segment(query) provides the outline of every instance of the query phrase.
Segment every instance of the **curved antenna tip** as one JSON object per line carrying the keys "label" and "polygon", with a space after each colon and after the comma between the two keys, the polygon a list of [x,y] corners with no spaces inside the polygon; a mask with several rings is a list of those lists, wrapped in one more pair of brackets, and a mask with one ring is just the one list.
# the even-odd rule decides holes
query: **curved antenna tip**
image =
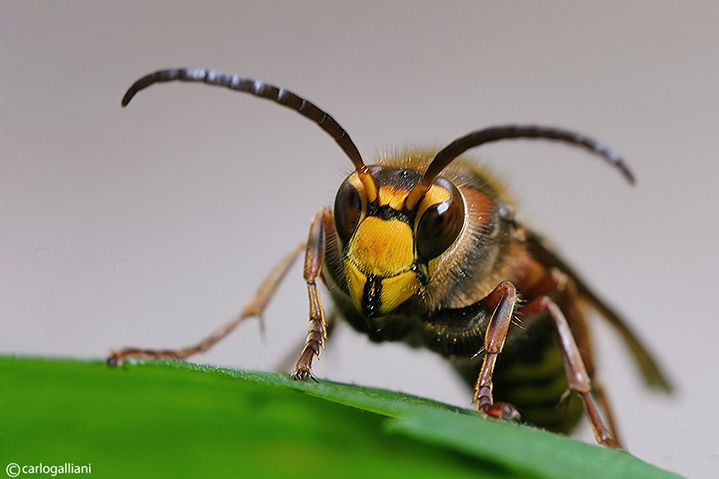
{"label": "curved antenna tip", "polygon": [[636,179],[632,172],[630,170],[626,169],[624,171],[626,177],[628,181],[632,186],[636,185]]}
{"label": "curved antenna tip", "polygon": [[133,88],[131,88],[127,90],[127,91],[124,95],[121,101],[121,105],[123,108],[127,106],[135,95],[137,91]]}
{"label": "curved antenna tip", "polygon": [[636,178],[623,158],[619,157],[614,164],[618,168],[630,185],[634,186],[636,183]]}

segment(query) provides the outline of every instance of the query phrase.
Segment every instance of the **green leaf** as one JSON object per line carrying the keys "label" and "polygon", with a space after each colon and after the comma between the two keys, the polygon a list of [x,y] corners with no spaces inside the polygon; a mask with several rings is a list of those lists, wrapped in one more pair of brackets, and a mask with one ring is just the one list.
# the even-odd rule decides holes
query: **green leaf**
{"label": "green leaf", "polygon": [[524,426],[485,419],[471,411],[404,394],[331,382],[299,383],[282,374],[241,371],[177,362],[145,362],[110,370],[100,361],[0,358],[0,457],[3,468],[12,462],[22,466],[89,467],[91,477],[322,477],[345,478],[406,477],[549,478],[679,478],[627,454]]}

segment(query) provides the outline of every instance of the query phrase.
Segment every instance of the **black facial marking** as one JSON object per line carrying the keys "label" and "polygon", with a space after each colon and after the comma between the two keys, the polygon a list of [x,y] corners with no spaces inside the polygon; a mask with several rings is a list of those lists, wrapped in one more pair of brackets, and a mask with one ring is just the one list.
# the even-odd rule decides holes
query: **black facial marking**
{"label": "black facial marking", "polygon": [[382,278],[375,276],[369,276],[365,283],[362,301],[362,310],[369,319],[378,315],[381,307]]}
{"label": "black facial marking", "polygon": [[403,212],[395,209],[387,205],[378,206],[375,202],[368,206],[367,212],[367,216],[374,216],[384,220],[397,220],[412,225],[413,218],[412,218]]}

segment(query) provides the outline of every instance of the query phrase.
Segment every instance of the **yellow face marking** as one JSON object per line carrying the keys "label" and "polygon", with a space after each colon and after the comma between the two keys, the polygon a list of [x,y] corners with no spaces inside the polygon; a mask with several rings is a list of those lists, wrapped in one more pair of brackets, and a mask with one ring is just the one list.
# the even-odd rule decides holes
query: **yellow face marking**
{"label": "yellow face marking", "polygon": [[[388,206],[398,211],[402,210],[406,199],[409,193],[406,189],[396,188],[389,185],[380,187],[378,200],[380,206]],[[420,203],[418,212],[420,216],[429,207],[433,205],[450,199],[450,195],[448,191],[442,187],[437,185],[432,185]]]}
{"label": "yellow face marking", "polygon": [[[372,216],[363,219],[350,242],[345,267],[348,288],[353,302],[358,311],[363,311],[363,307],[372,302],[377,309],[373,313],[381,315],[388,314],[417,291],[420,285],[415,272],[410,269],[414,262],[414,243],[412,230],[407,223],[397,220],[387,220]],[[371,276],[375,282],[373,288],[375,296],[371,298],[364,297],[368,290],[367,282]]]}
{"label": "yellow face marking", "polygon": [[388,205],[390,207],[396,210],[401,210],[408,192],[406,189],[397,189],[391,186],[384,185],[380,188],[379,197],[379,202],[380,206]]}
{"label": "yellow face marking", "polygon": [[414,294],[419,289],[420,285],[415,272],[411,271],[407,271],[398,275],[388,278],[383,279],[381,283],[381,305],[380,314],[386,314],[392,311]]}
{"label": "yellow face marking", "polygon": [[[400,188],[396,188],[390,185],[383,185],[378,192],[378,202],[380,206],[388,206],[396,210],[401,211],[408,195],[410,191]],[[423,198],[418,208],[418,217],[429,207],[433,205],[450,199],[450,193],[445,189],[439,185],[433,184]],[[355,173],[349,177],[349,182],[359,191],[364,191],[365,187],[358,175]]]}
{"label": "yellow face marking", "polygon": [[[379,300],[380,307],[376,314],[381,315],[385,315],[390,313],[414,294],[419,289],[420,285],[415,272],[411,271],[406,271],[397,275],[384,278],[378,278],[380,285],[380,296]],[[363,311],[363,303],[366,283],[368,279],[366,275],[359,270],[350,260],[346,260],[346,269],[348,288],[355,308],[359,311]]]}
{"label": "yellow face marking", "polygon": [[371,216],[364,219],[357,228],[349,246],[348,257],[365,274],[384,277],[393,276],[410,268],[414,260],[413,251],[413,236],[411,228],[406,223],[396,220],[386,220]]}
{"label": "yellow face marking", "polygon": [[366,171],[366,167],[364,167],[365,171],[360,172],[356,173],[358,178],[362,184],[365,190],[365,193],[369,202],[373,202],[377,197],[377,190],[375,182],[372,176]]}
{"label": "yellow face marking", "polygon": [[358,191],[360,191],[364,190],[364,186],[362,182],[360,180],[356,172],[350,176],[348,180],[351,185],[355,187]]}
{"label": "yellow face marking", "polygon": [[421,202],[419,206],[418,213],[417,217],[419,218],[424,212],[428,208],[435,204],[450,200],[450,193],[444,188],[435,184],[430,187]]}
{"label": "yellow face marking", "polygon": [[349,260],[345,260],[345,270],[348,287],[354,306],[358,311],[362,311],[362,300],[364,292],[364,287],[367,277]]}

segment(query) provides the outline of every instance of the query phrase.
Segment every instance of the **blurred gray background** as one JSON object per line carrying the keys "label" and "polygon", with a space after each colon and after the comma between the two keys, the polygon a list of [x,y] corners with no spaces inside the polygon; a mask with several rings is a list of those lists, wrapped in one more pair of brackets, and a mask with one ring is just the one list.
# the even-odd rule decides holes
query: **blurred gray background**
{"label": "blurred gray background", "polygon": [[[206,86],[168,84],[141,93],[127,110],[119,108],[123,92],[136,78],[162,67],[205,66],[262,79],[297,91],[330,112],[347,129],[368,161],[377,152],[409,145],[440,146],[476,128],[512,122],[569,126],[605,140],[627,158],[639,181],[633,189],[616,172],[582,151],[546,143],[520,142],[486,146],[474,155],[495,168],[516,193],[521,217],[548,236],[601,294],[621,310],[666,367],[679,391],[671,397],[647,392],[616,335],[593,315],[601,372],[630,450],[643,459],[696,478],[719,477],[716,292],[717,122],[719,107],[719,6],[714,2],[603,2],[594,4],[513,2],[191,2],[101,1],[33,2],[7,1],[0,6],[2,199],[0,354],[101,358],[113,347],[135,346],[175,347],[195,341],[238,311],[277,261],[307,234],[310,217],[321,205],[329,205],[350,164],[330,138],[309,121],[268,102]],[[469,407],[471,394],[438,357],[397,345],[374,346],[345,327],[339,328],[315,369],[316,376],[405,391]],[[306,291],[296,266],[266,313],[266,341],[253,320],[197,361],[233,367],[269,370],[297,352],[307,329]],[[593,441],[586,428],[579,435]]]}

